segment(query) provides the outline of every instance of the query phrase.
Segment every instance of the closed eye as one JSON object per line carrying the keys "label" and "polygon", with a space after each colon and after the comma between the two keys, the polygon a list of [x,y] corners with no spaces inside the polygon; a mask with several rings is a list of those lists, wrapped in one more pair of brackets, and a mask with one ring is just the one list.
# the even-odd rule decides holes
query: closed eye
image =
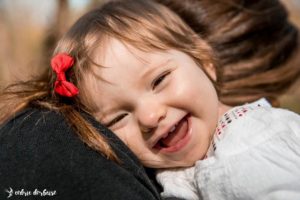
{"label": "closed eye", "polygon": [[152,89],[154,89],[161,84],[164,80],[171,72],[169,71],[162,74],[163,75],[157,76],[159,77],[155,79],[152,84]]}
{"label": "closed eye", "polygon": [[125,113],[120,115],[119,115],[109,122],[104,125],[109,128],[113,126],[119,122],[125,117],[129,114]]}

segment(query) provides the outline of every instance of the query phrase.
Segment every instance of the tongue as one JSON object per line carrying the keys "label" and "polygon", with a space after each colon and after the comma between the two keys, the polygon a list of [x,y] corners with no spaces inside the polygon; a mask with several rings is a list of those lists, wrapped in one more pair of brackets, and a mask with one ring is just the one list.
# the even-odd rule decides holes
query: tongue
{"label": "tongue", "polygon": [[183,119],[176,127],[176,129],[165,138],[161,140],[164,146],[169,147],[174,145],[183,138],[186,134],[188,128],[188,124],[186,119]]}

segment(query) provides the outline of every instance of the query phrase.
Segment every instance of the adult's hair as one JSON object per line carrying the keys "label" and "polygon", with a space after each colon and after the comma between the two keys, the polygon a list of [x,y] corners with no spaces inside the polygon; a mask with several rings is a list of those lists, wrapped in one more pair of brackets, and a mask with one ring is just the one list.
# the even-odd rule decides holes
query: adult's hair
{"label": "adult's hair", "polygon": [[300,68],[298,32],[295,26],[290,23],[288,19],[288,14],[286,10],[279,0],[261,0],[257,1],[249,0],[186,0],[182,1],[176,0],[155,0],[158,2],[167,6],[179,15],[191,28],[205,39],[212,45],[219,60],[220,66],[219,70],[222,75],[218,78],[221,85],[219,92],[221,101],[230,105],[235,105],[255,100],[262,97],[266,97],[275,103],[278,96],[285,92],[300,76]]}
{"label": "adult's hair", "polygon": [[2,106],[0,112],[0,123],[3,123],[10,118],[16,113],[30,106],[40,107],[54,110],[63,114],[70,124],[77,132],[82,141],[94,149],[111,159],[117,160],[116,156],[105,138],[100,134],[81,116],[80,112],[84,111],[92,115],[96,112],[95,100],[91,99],[89,94],[94,91],[89,91],[86,86],[86,75],[93,72],[94,67],[101,67],[96,61],[97,56],[101,55],[101,48],[104,48],[111,38],[117,39],[127,45],[131,45],[143,51],[176,49],[189,55],[201,66],[211,66],[214,62],[211,48],[196,34],[176,15],[166,7],[152,1],[136,0],[128,0],[124,1],[112,1],[105,4],[99,8],[89,12],[80,18],[69,30],[59,42],[55,50],[54,55],[61,53],[65,53],[73,57],[75,62],[72,68],[67,74],[68,80],[74,84],[79,90],[79,95],[73,98],[62,97],[56,94],[53,87],[57,75],[50,70],[38,78],[30,81],[16,84],[9,87],[0,95]]}

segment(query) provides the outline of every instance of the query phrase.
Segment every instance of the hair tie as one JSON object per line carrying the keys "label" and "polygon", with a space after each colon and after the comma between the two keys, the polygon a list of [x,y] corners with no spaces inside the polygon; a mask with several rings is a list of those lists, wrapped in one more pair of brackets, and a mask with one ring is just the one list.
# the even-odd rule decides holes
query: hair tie
{"label": "hair tie", "polygon": [[78,88],[72,83],[66,80],[66,76],[65,72],[70,68],[72,67],[74,63],[74,58],[64,53],[61,53],[54,56],[51,61],[51,66],[53,70],[56,74],[57,78],[55,82],[54,87],[55,92],[62,96],[69,97],[71,97],[76,96],[79,92]]}

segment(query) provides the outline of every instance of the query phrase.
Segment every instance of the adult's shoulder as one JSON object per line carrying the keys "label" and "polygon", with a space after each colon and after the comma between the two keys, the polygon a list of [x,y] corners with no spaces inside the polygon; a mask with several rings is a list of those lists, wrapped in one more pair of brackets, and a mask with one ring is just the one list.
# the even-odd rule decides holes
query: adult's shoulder
{"label": "adult's shoulder", "polygon": [[[65,120],[62,115],[53,111],[37,109],[32,108],[24,111],[16,116],[0,128],[0,197],[7,197],[10,193],[5,191],[27,191],[33,193],[36,189],[42,192],[43,190],[55,192],[56,199],[158,199],[158,194],[146,176],[142,167],[129,149],[112,133],[107,129],[103,127],[89,116],[85,116],[99,131],[107,137],[116,153],[123,160],[121,165],[107,159],[99,153],[85,145]],[[39,193],[35,195],[42,195]]]}

